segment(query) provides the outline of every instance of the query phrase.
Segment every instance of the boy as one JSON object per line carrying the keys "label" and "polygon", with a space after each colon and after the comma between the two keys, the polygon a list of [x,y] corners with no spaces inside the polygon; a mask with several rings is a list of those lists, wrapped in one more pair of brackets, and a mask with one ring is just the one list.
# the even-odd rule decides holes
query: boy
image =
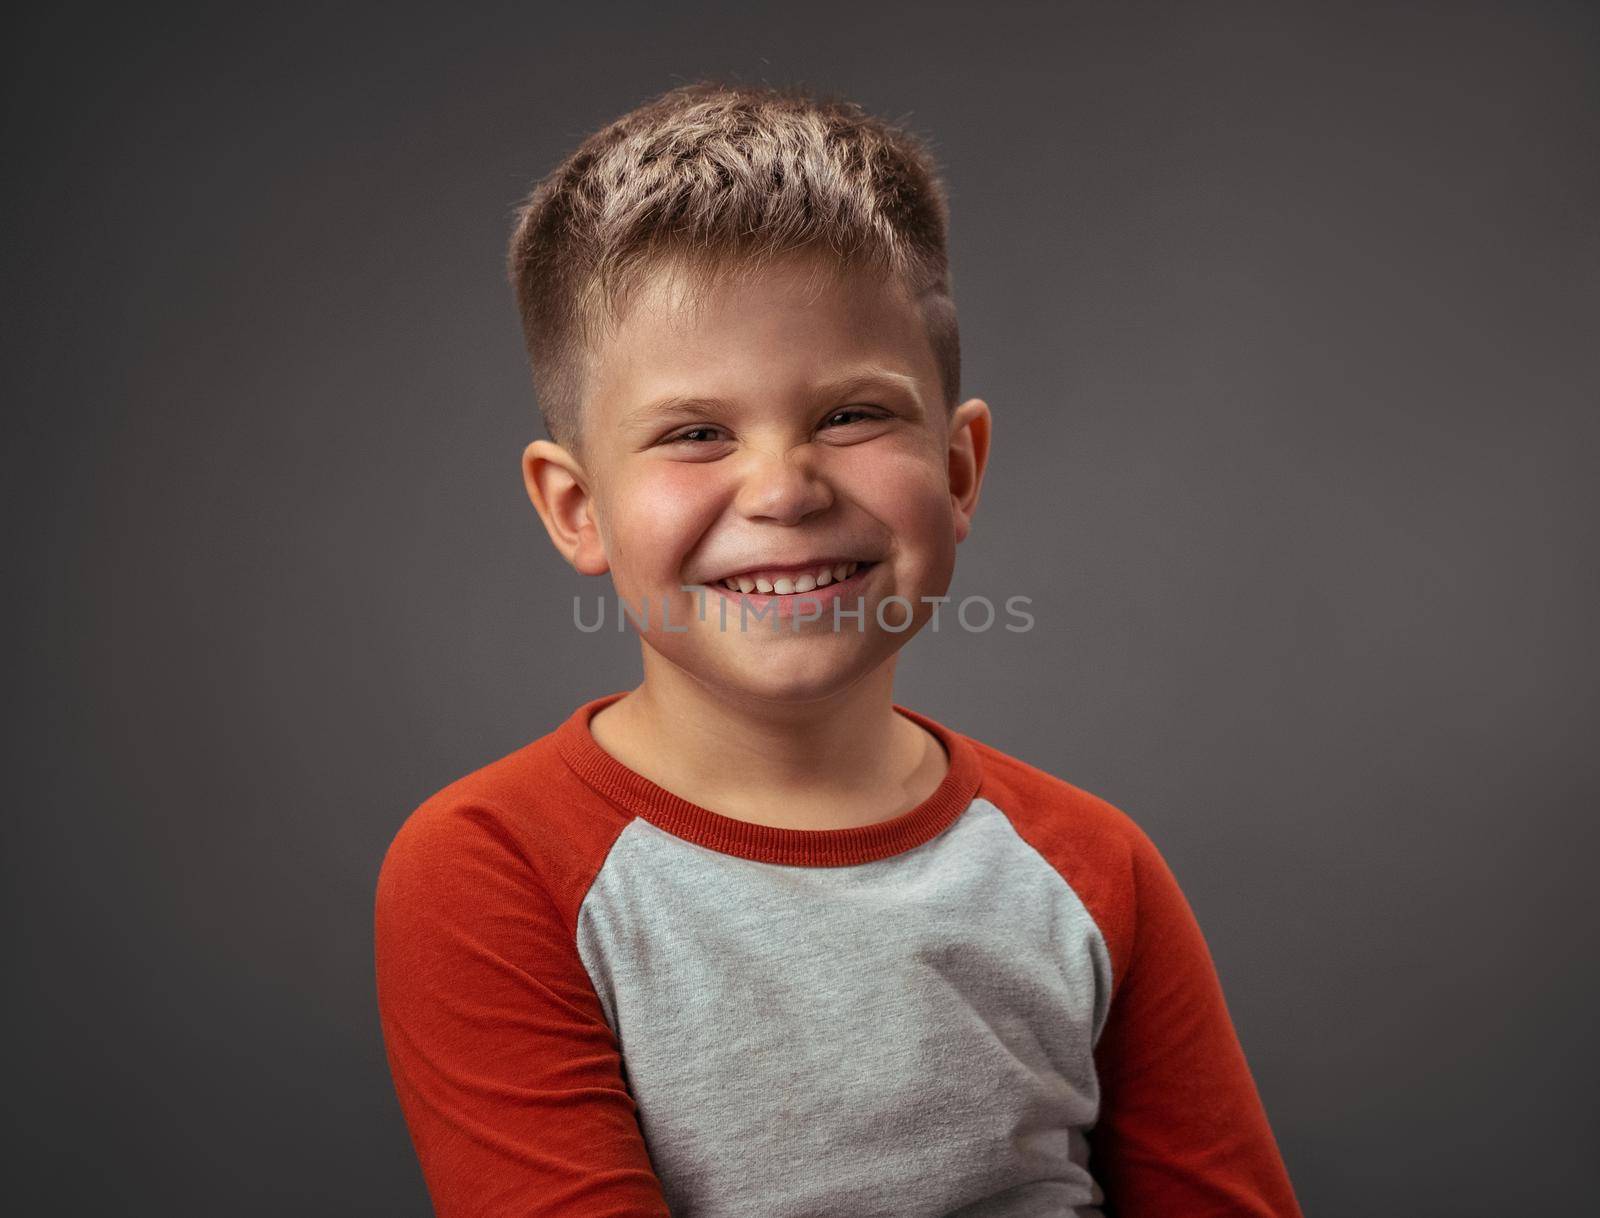
{"label": "boy", "polygon": [[527,446],[524,482],[554,545],[580,573],[610,575],[641,636],[643,683],[583,704],[554,732],[442,789],[414,812],[390,849],[378,887],[377,950],[380,1007],[394,1081],[440,1215],[734,1216],[1299,1215],[1197,922],[1154,846],[1124,814],[1099,799],[891,701],[897,651],[933,614],[974,513],[989,450],[990,412],[981,399],[958,402],[960,356],[945,253],[947,199],[924,144],[846,104],[781,90],[700,82],[667,92],[592,136],[527,199],[511,246],[511,267],[549,440]]}

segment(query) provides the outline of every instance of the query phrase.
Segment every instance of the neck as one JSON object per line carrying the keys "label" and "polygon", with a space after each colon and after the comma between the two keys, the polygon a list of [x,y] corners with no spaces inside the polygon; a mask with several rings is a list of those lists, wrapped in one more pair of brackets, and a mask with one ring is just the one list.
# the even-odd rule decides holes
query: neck
{"label": "neck", "polygon": [[644,647],[645,681],[592,719],[590,728],[601,747],[650,780],[704,807],[744,820],[803,828],[844,827],[881,820],[912,808],[935,789],[944,772],[943,750],[922,729],[892,710],[893,657],[847,688],[812,701],[768,700],[712,688]]}

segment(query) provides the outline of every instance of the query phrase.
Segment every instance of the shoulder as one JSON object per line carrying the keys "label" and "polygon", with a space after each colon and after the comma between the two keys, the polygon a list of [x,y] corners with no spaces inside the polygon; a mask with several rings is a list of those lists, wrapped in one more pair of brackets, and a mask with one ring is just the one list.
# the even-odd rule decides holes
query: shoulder
{"label": "shoulder", "polygon": [[1117,964],[1126,961],[1136,929],[1141,891],[1152,872],[1165,870],[1156,846],[1131,816],[1105,798],[986,744],[968,737],[981,762],[982,778],[977,794],[1005,815],[1021,838],[1034,848],[1074,890],[1099,927]]}
{"label": "shoulder", "polygon": [[978,795],[999,807],[1016,825],[1052,843],[1071,847],[1074,853],[1107,864],[1118,859],[1126,859],[1153,847],[1147,835],[1130,816],[1107,799],[986,744],[968,737],[981,762],[982,777]]}
{"label": "shoulder", "polygon": [[427,798],[406,817],[386,851],[377,886],[378,920],[409,920],[412,916],[470,904],[487,907],[498,897],[522,901],[533,894],[565,917],[574,917],[588,887],[630,817],[583,783],[565,764],[553,732],[452,781]]}

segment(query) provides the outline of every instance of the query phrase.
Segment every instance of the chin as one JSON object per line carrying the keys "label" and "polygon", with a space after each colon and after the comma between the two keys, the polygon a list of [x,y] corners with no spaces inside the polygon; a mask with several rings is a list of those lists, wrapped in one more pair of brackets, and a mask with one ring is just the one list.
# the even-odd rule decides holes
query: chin
{"label": "chin", "polygon": [[776,655],[765,657],[750,657],[716,665],[703,679],[710,685],[744,697],[780,703],[805,703],[823,700],[842,693],[880,665],[886,657],[861,651],[843,655]]}

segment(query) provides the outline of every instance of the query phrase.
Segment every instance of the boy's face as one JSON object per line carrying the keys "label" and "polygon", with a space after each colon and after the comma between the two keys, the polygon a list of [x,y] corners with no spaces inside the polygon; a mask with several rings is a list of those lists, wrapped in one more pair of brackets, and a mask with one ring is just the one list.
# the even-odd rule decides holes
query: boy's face
{"label": "boy's face", "polygon": [[[595,351],[585,408],[582,459],[543,440],[530,445],[523,459],[528,490],[558,548],[583,573],[611,572],[617,593],[638,614],[648,604],[647,644],[660,656],[715,690],[764,699],[805,702],[838,693],[884,663],[931,617],[934,607],[921,598],[943,596],[952,578],[956,545],[968,531],[988,450],[989,408],[977,398],[946,414],[936,364],[916,308],[893,287],[866,276],[810,280],[805,263],[789,261],[742,282],[727,282],[694,307],[683,297],[680,280],[665,271],[640,292],[622,324]],[[787,574],[802,591],[743,595],[724,580]],[[858,572],[807,591],[800,570],[847,562],[862,564]],[[741,597],[748,603],[744,630],[740,630]]]}

